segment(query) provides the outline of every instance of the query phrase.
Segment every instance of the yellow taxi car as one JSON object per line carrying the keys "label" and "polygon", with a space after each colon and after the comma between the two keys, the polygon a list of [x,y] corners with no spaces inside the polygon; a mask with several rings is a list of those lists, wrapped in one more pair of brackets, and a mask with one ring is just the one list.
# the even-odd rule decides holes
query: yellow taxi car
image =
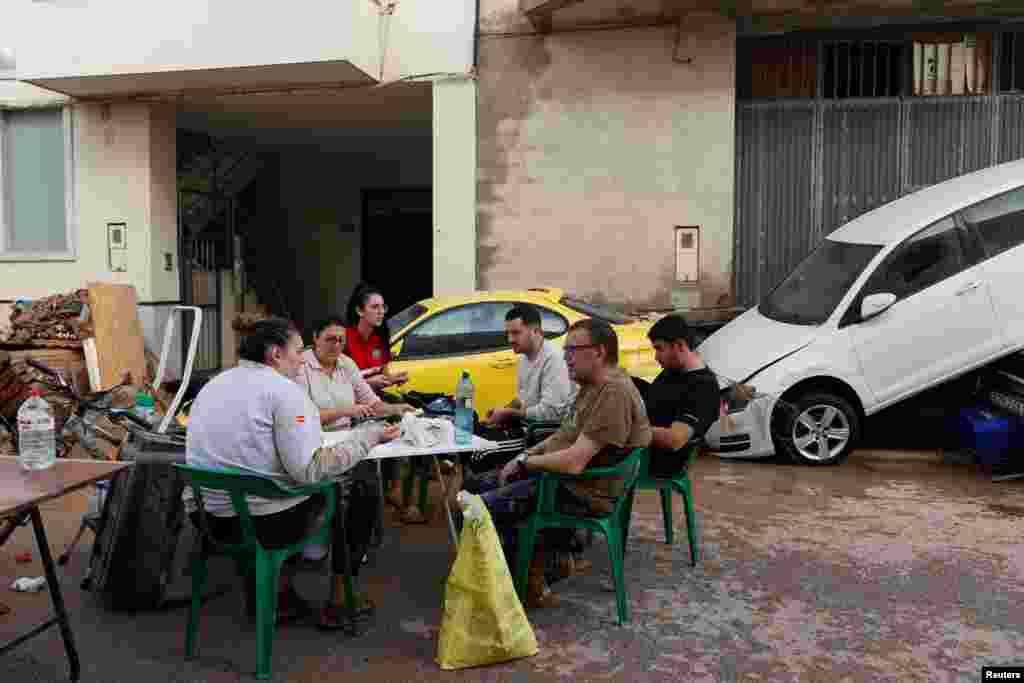
{"label": "yellow taxi car", "polygon": [[660,370],[654,358],[654,350],[647,336],[651,323],[637,320],[600,306],[585,302],[554,288],[538,288],[529,290],[478,292],[468,296],[433,298],[421,301],[392,316],[387,322],[392,336],[392,361],[389,367],[391,373],[408,372],[409,381],[398,390],[452,395],[463,370],[468,371],[474,384],[476,409],[481,418],[494,408],[505,406],[516,397],[516,375],[518,356],[512,350],[505,333],[505,315],[515,304],[528,303],[540,309],[545,336],[560,348],[564,344],[568,327],[578,320],[590,317],[601,319],[612,325],[618,335],[620,350],[620,365],[631,375],[652,381]]}

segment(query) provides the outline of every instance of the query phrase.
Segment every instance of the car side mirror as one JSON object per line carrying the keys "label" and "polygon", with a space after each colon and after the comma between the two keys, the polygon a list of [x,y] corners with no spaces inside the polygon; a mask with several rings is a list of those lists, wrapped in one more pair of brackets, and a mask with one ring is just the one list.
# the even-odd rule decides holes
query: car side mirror
{"label": "car side mirror", "polygon": [[896,295],[891,293],[886,292],[873,294],[867,296],[862,300],[860,314],[862,323],[863,322],[880,315],[896,303],[897,299]]}
{"label": "car side mirror", "polygon": [[396,342],[392,344],[391,351],[391,357],[394,359],[399,359],[403,345],[404,339]]}

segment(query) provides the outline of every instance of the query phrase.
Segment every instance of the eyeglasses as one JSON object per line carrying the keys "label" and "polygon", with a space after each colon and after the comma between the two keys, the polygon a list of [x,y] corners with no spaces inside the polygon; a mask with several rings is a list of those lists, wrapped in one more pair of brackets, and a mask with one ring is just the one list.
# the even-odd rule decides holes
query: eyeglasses
{"label": "eyeglasses", "polygon": [[584,345],[568,345],[563,347],[563,352],[566,357],[571,356],[576,354],[579,350],[591,348],[595,348],[601,345],[597,344],[588,344]]}
{"label": "eyeglasses", "polygon": [[323,342],[329,344],[340,344],[345,341],[345,337],[337,337],[331,336],[333,337],[327,337],[323,338]]}

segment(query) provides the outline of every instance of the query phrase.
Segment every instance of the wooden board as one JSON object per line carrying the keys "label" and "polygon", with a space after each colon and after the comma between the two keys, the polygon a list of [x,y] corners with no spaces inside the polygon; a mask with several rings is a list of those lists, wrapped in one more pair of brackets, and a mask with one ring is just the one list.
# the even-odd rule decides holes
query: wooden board
{"label": "wooden board", "polygon": [[133,384],[141,386],[145,380],[146,370],[145,344],[141,322],[138,316],[136,292],[134,286],[106,283],[90,283],[88,289],[89,299],[101,379],[100,390],[106,390],[121,383],[124,372],[130,372]]}

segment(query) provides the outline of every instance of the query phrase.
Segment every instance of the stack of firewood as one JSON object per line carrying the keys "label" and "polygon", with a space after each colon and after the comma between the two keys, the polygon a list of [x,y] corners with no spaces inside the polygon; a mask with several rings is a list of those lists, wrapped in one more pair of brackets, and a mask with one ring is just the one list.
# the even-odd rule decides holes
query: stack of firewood
{"label": "stack of firewood", "polygon": [[30,302],[16,304],[11,313],[9,329],[4,332],[0,341],[7,345],[80,348],[82,339],[92,335],[87,306],[88,290],[82,289],[70,293],[53,295]]}

